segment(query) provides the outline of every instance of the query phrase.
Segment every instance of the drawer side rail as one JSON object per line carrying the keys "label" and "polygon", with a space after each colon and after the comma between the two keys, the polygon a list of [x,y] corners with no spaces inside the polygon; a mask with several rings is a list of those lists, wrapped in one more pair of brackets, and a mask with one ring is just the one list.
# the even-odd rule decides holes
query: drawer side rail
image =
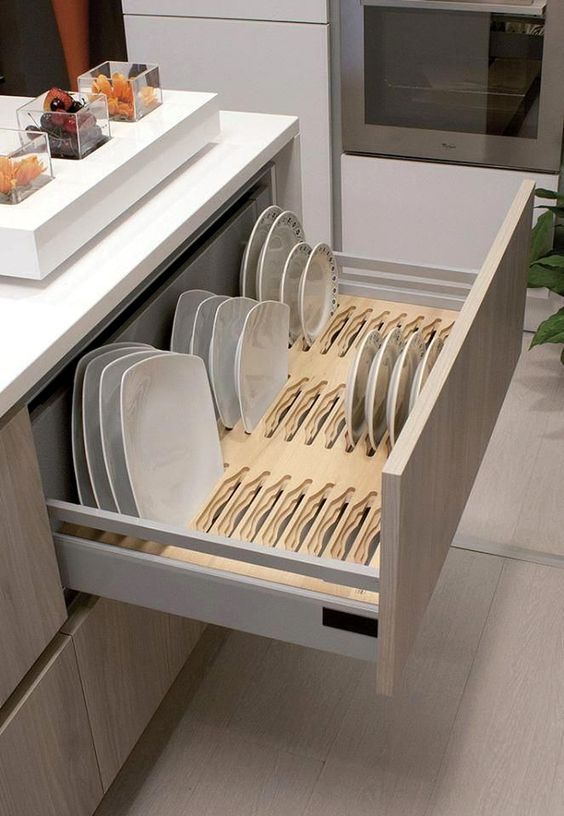
{"label": "drawer side rail", "polygon": [[[57,500],[48,500],[47,504],[53,532],[60,532],[62,525],[69,524],[152,542],[164,546],[175,547],[200,553],[315,578],[343,586],[374,592],[379,590],[379,574],[376,568],[354,563],[321,558],[286,550],[269,548],[247,542],[202,532],[194,532],[163,524]],[[79,589],[70,583],[68,588]]]}

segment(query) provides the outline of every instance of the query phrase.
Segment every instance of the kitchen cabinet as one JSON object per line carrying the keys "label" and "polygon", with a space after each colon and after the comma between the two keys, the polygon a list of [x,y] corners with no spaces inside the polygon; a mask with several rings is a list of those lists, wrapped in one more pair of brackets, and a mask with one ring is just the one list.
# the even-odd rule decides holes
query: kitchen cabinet
{"label": "kitchen cabinet", "polygon": [[329,21],[327,0],[287,0],[282,4],[277,0],[160,0],[159,4],[153,0],[121,0],[124,14],[155,15],[185,17],[198,17],[228,19],[241,19],[275,21],[286,21],[312,23],[325,23]]}
{"label": "kitchen cabinet", "polygon": [[175,617],[146,609],[92,597],[80,597],[63,631],[72,637],[75,650],[103,788],[107,790],[194,647],[205,627],[198,622]]}
{"label": "kitchen cabinet", "polygon": [[[166,349],[178,295],[191,286],[210,287],[235,295],[244,245],[260,211],[271,203],[274,190],[283,204],[296,195],[295,178],[299,178],[298,129],[296,118],[225,112],[221,137],[148,197],[137,209],[89,244],[43,286],[30,289],[13,280],[0,279],[0,328],[9,351],[0,372],[0,555],[4,561],[0,576],[0,689],[0,811],[3,816],[89,816],[95,808],[204,629],[197,616],[174,617],[155,603],[128,605],[118,599],[77,596],[69,617],[65,603],[77,595],[59,573],[44,493],[76,501],[68,423],[70,419],[69,384],[77,357],[85,348],[101,344],[117,334],[145,337]],[[210,649],[203,646],[194,656],[189,670],[195,680],[203,671]],[[14,99],[0,103],[0,116],[13,114]]]}
{"label": "kitchen cabinet", "polygon": [[103,793],[73,645],[69,637],[58,635],[10,700],[0,711],[0,811],[3,816],[90,816],[98,805]]}
{"label": "kitchen cabinet", "polygon": [[1,706],[50,641],[66,618],[66,610],[45,503],[28,412],[24,407],[0,428],[0,555],[0,702]]}
{"label": "kitchen cabinet", "polygon": [[[125,23],[129,60],[157,62],[160,66],[162,83],[165,88],[218,91],[222,109],[299,115],[302,177],[303,216],[308,243],[331,242],[332,231],[329,60],[329,25],[271,21],[265,12],[259,14],[258,19],[226,19],[191,16],[190,3],[177,3],[172,12],[165,11],[161,4],[131,3],[126,8]],[[292,10],[276,4],[285,16]],[[170,12],[178,15],[183,8],[184,16],[167,16]]]}

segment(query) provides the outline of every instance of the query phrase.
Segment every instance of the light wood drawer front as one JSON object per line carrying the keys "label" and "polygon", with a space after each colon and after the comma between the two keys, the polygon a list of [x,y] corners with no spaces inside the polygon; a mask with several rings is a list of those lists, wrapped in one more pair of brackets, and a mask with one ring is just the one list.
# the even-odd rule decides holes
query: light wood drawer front
{"label": "light wood drawer front", "polygon": [[59,634],[35,667],[0,712],[0,813],[4,816],[91,816],[103,794],[72,639]]}
{"label": "light wood drawer front", "polygon": [[74,645],[104,791],[108,789],[119,770],[168,690],[202,633],[204,625],[198,622],[172,616],[139,607],[91,597],[81,597],[64,629],[72,638]]}
{"label": "light wood drawer front", "polygon": [[383,471],[382,486],[382,536],[380,629],[378,687],[382,693],[391,693],[396,686],[460,520],[502,405],[521,351],[534,186],[534,182],[524,182],[521,187],[496,238],[427,383]]}
{"label": "light wood drawer front", "polygon": [[[420,291],[415,305],[381,300],[376,289],[371,300],[350,297],[348,280],[332,323],[310,351],[291,348],[289,384],[250,437],[235,427],[222,441],[228,464],[224,478],[200,514],[183,529],[54,500],[49,503],[63,579],[72,588],[163,611],[369,660],[378,659],[378,691],[389,695],[394,691],[440,573],[510,381],[521,347],[533,183],[523,184],[458,316],[423,304]],[[361,439],[351,452],[343,431],[342,390],[354,348],[374,325],[400,325],[405,337],[418,325],[426,336],[445,331],[446,344],[391,454],[385,437],[372,457]]]}
{"label": "light wood drawer front", "polygon": [[66,610],[45,503],[27,409],[23,409],[0,429],[0,707],[50,641],[65,619]]}

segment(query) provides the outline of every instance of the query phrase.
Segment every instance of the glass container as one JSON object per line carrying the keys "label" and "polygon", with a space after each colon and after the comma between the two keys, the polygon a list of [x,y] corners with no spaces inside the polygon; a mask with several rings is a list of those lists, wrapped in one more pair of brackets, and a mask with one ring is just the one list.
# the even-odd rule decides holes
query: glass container
{"label": "glass container", "polygon": [[[29,132],[40,131],[47,133],[52,158],[82,159],[107,142],[110,138],[110,129],[107,100],[103,93],[87,97],[80,93],[61,91],[56,89],[45,93],[18,109],[17,114],[19,127]],[[55,107],[58,98],[64,98],[67,110],[63,107]],[[72,99],[72,107],[68,107],[68,99]]]}
{"label": "glass container", "polygon": [[0,129],[0,204],[18,204],[40,189],[53,179],[53,173],[47,136],[42,133],[13,129]]}
{"label": "glass container", "polygon": [[159,65],[153,64],[106,61],[78,77],[78,87],[80,92],[87,95],[101,93],[107,97],[110,119],[117,121],[136,122],[162,104],[162,90],[160,86]]}

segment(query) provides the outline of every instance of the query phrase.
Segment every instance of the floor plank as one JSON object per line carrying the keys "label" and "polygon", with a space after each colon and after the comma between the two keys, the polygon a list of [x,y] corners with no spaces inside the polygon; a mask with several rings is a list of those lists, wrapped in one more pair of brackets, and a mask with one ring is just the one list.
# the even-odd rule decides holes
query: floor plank
{"label": "floor plank", "polygon": [[393,700],[374,695],[374,669],[367,668],[352,701],[307,810],[307,816],[392,816],[418,816],[424,814],[436,780],[458,708],[502,569],[502,559],[461,551],[451,551],[430,605],[414,652],[409,660],[401,689]]}
{"label": "floor plank", "polygon": [[197,691],[190,705],[190,719],[199,725],[219,728],[226,727],[240,707],[242,698],[250,682],[261,666],[271,644],[270,640],[240,632],[234,631],[229,634],[226,642],[206,677],[204,682]]}
{"label": "floor plank", "polygon": [[563,570],[507,560],[455,725],[437,786],[429,816],[535,816],[555,816],[562,813],[563,796],[562,745],[564,730],[564,576]]}
{"label": "floor plank", "polygon": [[325,758],[342,722],[349,701],[365,669],[364,662],[273,640],[259,670],[252,679],[229,725],[231,732],[309,757],[320,759]]}
{"label": "floor plank", "polygon": [[564,416],[562,409],[564,394],[564,370],[560,362],[558,349],[548,344],[528,351],[531,335],[527,334],[524,341],[524,349],[455,538],[455,546],[527,559],[527,550],[531,551],[531,560],[535,560],[544,552],[564,556],[564,537],[561,533],[564,516],[564,502],[560,501],[557,474],[561,467],[564,438]]}
{"label": "floor plank", "polygon": [[[229,734],[220,743],[190,801],[182,812],[183,816],[273,816],[298,816],[303,813],[321,769],[322,762],[286,752]],[[159,811],[159,815],[168,816],[166,809]],[[171,813],[175,816],[181,812],[174,809]]]}

